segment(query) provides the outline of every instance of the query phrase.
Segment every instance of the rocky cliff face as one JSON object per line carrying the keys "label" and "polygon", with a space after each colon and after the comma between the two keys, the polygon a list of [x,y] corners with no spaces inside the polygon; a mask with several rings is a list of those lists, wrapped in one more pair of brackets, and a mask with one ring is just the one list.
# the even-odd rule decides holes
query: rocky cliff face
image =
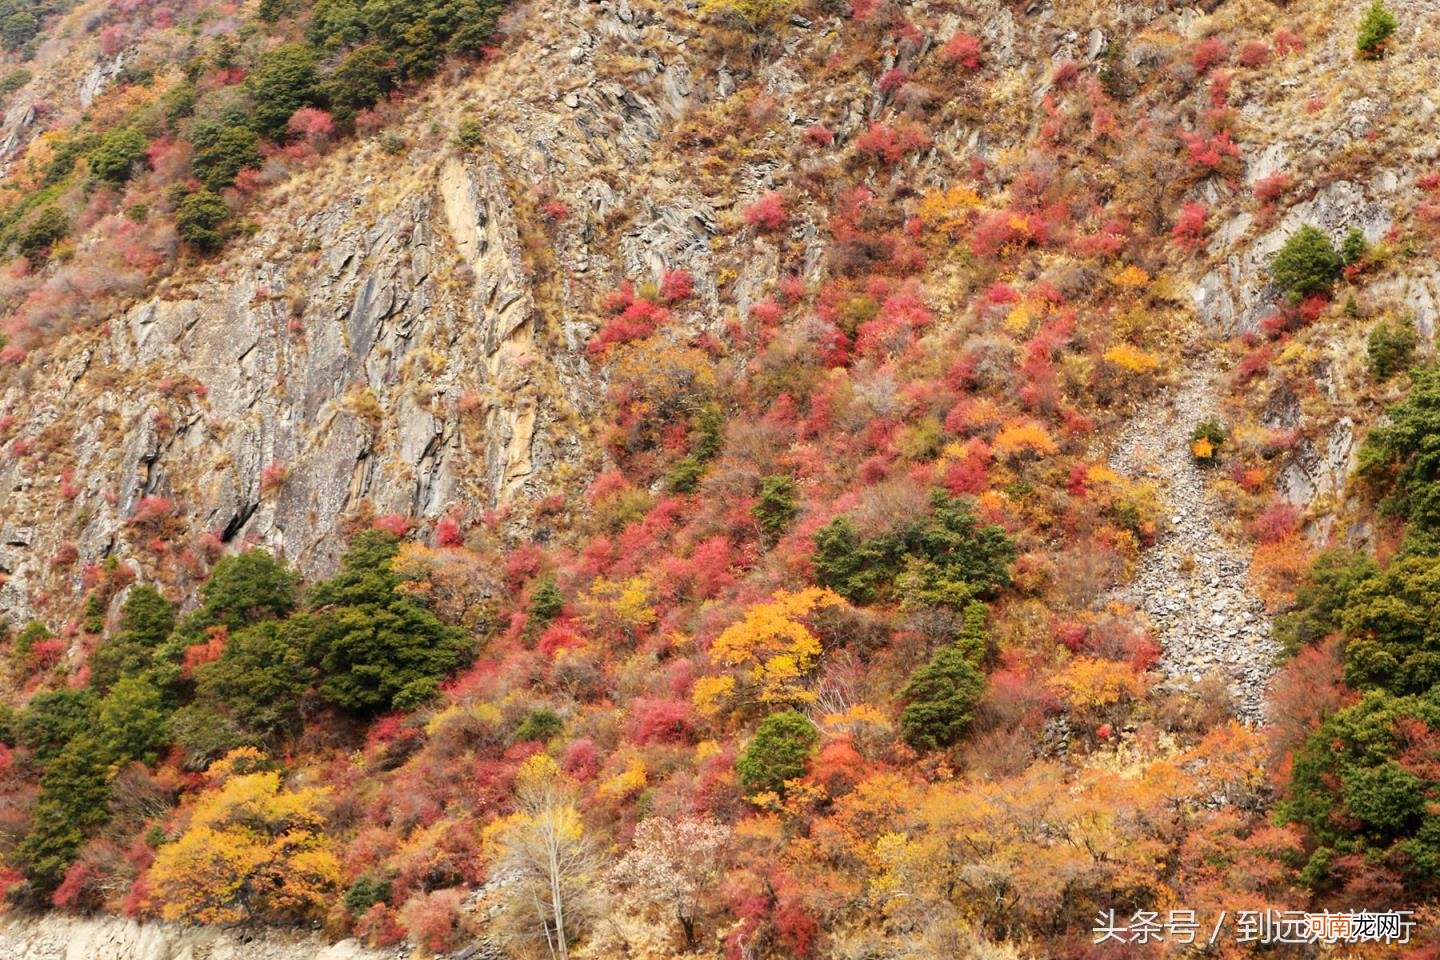
{"label": "rocky cliff face", "polygon": [[[18,456],[0,460],[0,605],[21,621],[86,563],[112,555],[135,559],[147,575],[186,559],[156,552],[154,525],[132,523],[148,497],[169,501],[188,550],[260,542],[317,575],[334,566],[342,521],[395,512],[423,525],[451,511],[501,514],[524,525],[528,504],[594,471],[600,454],[584,423],[604,393],[603,375],[585,357],[593,296],[622,278],[657,279],[664,268],[687,267],[696,277],[695,328],[745,314],[775,271],[777,247],[763,238],[726,236],[736,205],[775,185],[825,174],[824,163],[806,155],[802,131],[820,120],[844,143],[894,104],[849,73],[812,86],[802,72],[838,47],[841,23],[798,20],[753,74],[708,48],[690,16],[620,2],[592,4],[539,3],[525,9],[505,55],[473,76],[454,75],[421,97],[391,144],[376,138],[342,148],[265,199],[254,234],[215,262],[178,273],[97,331],[71,335],[5,379],[0,404],[32,445],[51,452],[39,473]],[[1297,224],[1313,222],[1337,237],[1353,226],[1380,240],[1414,194],[1414,176],[1396,161],[1410,158],[1435,107],[1426,89],[1406,85],[1325,102],[1301,123],[1280,124],[1265,108],[1317,69],[1357,72],[1339,32],[1247,86],[1239,180],[1206,179],[1192,193],[1221,215],[1206,258],[1185,270],[1196,315],[1212,335],[1252,331],[1274,304],[1264,265]],[[1049,89],[1049,66],[1074,57],[1088,66],[1104,57],[1121,22],[1137,35],[1194,35],[1249,14],[1220,10],[1209,18],[1142,7],[1027,9],[1022,30],[1011,8],[987,3],[968,20],[1002,78],[987,115],[970,105],[936,128],[933,145],[903,174],[917,186],[944,182],[957,153],[1004,166],[1035,129],[1034,105]],[[747,145],[700,137],[685,121],[726,104],[747,84],[784,118]],[[1435,330],[1440,276],[1416,262],[1371,291],[1410,310],[1423,333]],[[1304,448],[1285,488],[1298,501],[1339,483],[1346,441],[1333,438],[1334,455]],[[1279,170],[1302,171],[1295,193],[1308,196],[1263,223],[1244,207],[1246,187]],[[822,275],[822,213],[802,204],[786,243],[803,247],[803,274]],[[7,111],[4,142],[22,143],[34,120],[28,87]],[[93,97],[124,60],[98,57],[73,80]],[[456,151],[447,136],[462,116],[477,120],[486,140],[477,151]],[[560,186],[571,214],[547,222],[536,196]],[[876,70],[916,63],[930,48],[897,45]],[[1122,147],[1117,172],[1152,146],[1141,139]],[[72,544],[81,563],[56,571],[49,560]],[[1143,71],[1147,47],[1130,45],[1128,68]],[[1399,11],[1407,24],[1425,21],[1423,2]],[[1356,161],[1388,149],[1383,169]],[[945,37],[958,21],[945,13],[935,33]],[[1337,461],[1319,477],[1321,456]]]}
{"label": "rocky cliff face", "polygon": [[[142,552],[146,533],[131,523],[139,504],[168,500],[189,537],[207,532],[224,543],[263,543],[315,574],[329,570],[341,549],[336,525],[356,513],[399,514],[422,524],[454,509],[476,513],[532,502],[557,482],[556,466],[589,462],[575,419],[594,407],[603,388],[584,358],[588,301],[596,286],[622,274],[657,277],[663,264],[703,266],[714,212],[675,184],[672,199],[650,195],[655,179],[619,175],[658,163],[650,147],[686,105],[691,83],[686,63],[649,62],[627,87],[597,74],[608,47],[638,42],[644,32],[632,10],[568,8],[536,12],[542,20],[565,19],[563,51],[550,41],[525,43],[511,55],[537,72],[553,66],[547,97],[519,96],[514,84],[469,82],[432,102],[405,134],[413,143],[396,156],[372,142],[347,149],[291,185],[260,218],[259,230],[215,264],[171,278],[159,293],[111,319],[102,332],[72,336],[6,385],[0,404],[48,448],[79,490],[70,502],[56,498],[59,470],[31,476],[16,458],[0,466],[0,568],[7,576],[0,602],[18,620],[30,615],[49,578],[48,558],[68,540],[84,560]],[[546,266],[528,262],[521,232],[539,229],[530,186],[561,176],[574,187],[580,215],[559,230],[557,258]],[[461,110],[485,116],[495,139],[477,156],[459,156],[426,125],[451,129]],[[623,234],[607,226],[622,210],[643,212]],[[6,125],[15,136],[27,121],[18,114]]]}

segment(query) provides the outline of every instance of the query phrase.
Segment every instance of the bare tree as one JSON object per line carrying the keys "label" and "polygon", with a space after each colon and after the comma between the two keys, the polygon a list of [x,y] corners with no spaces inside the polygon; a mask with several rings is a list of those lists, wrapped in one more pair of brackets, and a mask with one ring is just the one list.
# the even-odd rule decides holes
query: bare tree
{"label": "bare tree", "polygon": [[703,893],[713,884],[719,873],[719,855],[730,837],[730,829],[713,819],[676,821],[657,817],[644,820],[637,827],[631,849],[611,871],[611,883],[623,888],[625,897],[644,909],[659,910],[672,908],[683,932],[687,950],[693,950],[697,943],[695,927]]}
{"label": "bare tree", "polygon": [[591,883],[603,864],[600,853],[585,829],[574,803],[573,791],[552,760],[540,754],[522,766],[516,788],[517,812],[499,830],[500,853],[497,874],[509,878],[508,898],[514,931],[525,939],[543,939],[551,960],[568,960],[570,944],[578,937],[586,917]]}

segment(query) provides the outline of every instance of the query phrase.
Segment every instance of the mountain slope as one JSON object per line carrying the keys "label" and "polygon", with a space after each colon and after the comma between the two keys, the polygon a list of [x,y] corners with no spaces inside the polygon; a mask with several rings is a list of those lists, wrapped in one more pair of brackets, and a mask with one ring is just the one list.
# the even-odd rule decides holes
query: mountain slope
{"label": "mountain slope", "polygon": [[[437,0],[398,30],[411,5],[259,3],[45,6],[37,39],[6,55],[5,187],[0,199],[6,337],[0,368],[0,611],[7,622],[0,780],[0,876],[14,904],[210,923],[323,925],[328,935],[442,951],[484,942],[523,956],[1091,956],[1090,922],[1101,911],[1427,905],[1435,796],[1425,672],[1428,572],[1422,440],[1365,441],[1384,413],[1423,424],[1439,303],[1434,2],[1391,3],[1398,27],[1378,58],[1358,55],[1355,3],[1239,0],[1196,8],[1114,3],[532,3],[510,8]],[[1366,754],[1364,711],[1379,711],[1386,749]],[[1386,590],[1412,605],[1387,621]]]}

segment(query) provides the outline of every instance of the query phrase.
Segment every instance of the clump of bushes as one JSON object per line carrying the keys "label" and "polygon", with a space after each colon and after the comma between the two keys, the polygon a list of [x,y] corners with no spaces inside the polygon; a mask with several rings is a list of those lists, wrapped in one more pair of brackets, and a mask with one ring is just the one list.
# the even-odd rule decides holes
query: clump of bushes
{"label": "clump of bushes", "polygon": [[1378,382],[1384,382],[1411,366],[1414,360],[1414,353],[1419,343],[1419,338],[1412,324],[1407,318],[1382,322],[1373,327],[1367,339],[1367,367],[1372,378]]}
{"label": "clump of bushes", "polygon": [[863,538],[848,517],[839,516],[816,533],[813,563],[817,583],[832,589],[854,603],[867,604],[888,598],[898,587],[908,602],[926,606],[963,606],[978,596],[985,596],[1010,583],[1009,566],[1017,554],[1014,545],[1001,527],[977,521],[966,502],[941,491],[933,492],[931,516],[906,523],[878,535]]}
{"label": "clump of bushes", "polygon": [[1386,51],[1390,39],[1398,26],[1396,19],[1384,5],[1382,0],[1375,0],[1362,19],[1358,29],[1356,44],[1357,53],[1361,59],[1374,60],[1382,58]]}
{"label": "clump of bushes", "polygon": [[1190,435],[1190,450],[1195,461],[1201,465],[1209,465],[1218,461],[1220,449],[1227,439],[1225,432],[1217,420],[1208,418],[1195,426]]}
{"label": "clump of bushes", "polygon": [[1274,283],[1292,303],[1298,303],[1307,297],[1328,295],[1344,264],[1341,255],[1323,232],[1307,223],[1290,236],[1272,262],[1270,271]]}
{"label": "clump of bushes", "polygon": [[735,763],[741,784],[751,793],[767,791],[783,792],[785,781],[797,778],[804,774],[810,758],[815,751],[819,736],[814,724],[794,709],[770,715],[760,724],[754,737]]}

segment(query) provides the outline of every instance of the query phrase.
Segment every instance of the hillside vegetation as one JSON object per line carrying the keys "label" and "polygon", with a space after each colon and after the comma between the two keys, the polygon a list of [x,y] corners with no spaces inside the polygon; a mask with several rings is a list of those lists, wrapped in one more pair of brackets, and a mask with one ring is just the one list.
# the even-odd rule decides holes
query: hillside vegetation
{"label": "hillside vegetation", "polygon": [[195,923],[316,929],[370,946],[515,957],[987,958],[1181,955],[1177,942],[1094,944],[1095,917],[1194,909],[1205,932],[1224,910],[1413,909],[1413,958],[1440,952],[1440,459],[1440,376],[1432,345],[1440,307],[1440,173],[1433,80],[1440,58],[1434,3],[1231,0],[1173,9],[1161,4],[741,0],[488,3],[477,0],[52,3],[0,2],[0,252],[0,890],[8,907]]}

